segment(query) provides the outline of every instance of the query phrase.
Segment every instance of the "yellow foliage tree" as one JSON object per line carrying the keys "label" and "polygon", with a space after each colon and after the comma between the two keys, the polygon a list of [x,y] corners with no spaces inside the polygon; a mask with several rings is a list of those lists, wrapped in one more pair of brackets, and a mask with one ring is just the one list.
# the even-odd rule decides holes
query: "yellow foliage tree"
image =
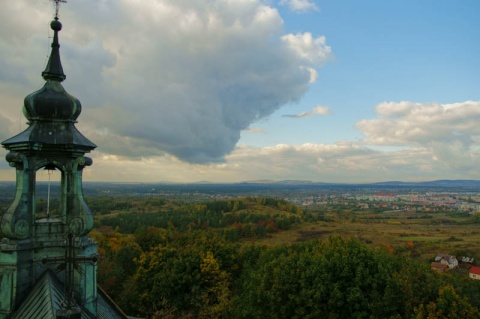
{"label": "yellow foliage tree", "polygon": [[425,306],[422,304],[417,308],[415,310],[415,319],[447,319],[480,318],[480,315],[477,308],[473,307],[466,299],[458,295],[452,286],[446,286],[441,288],[440,288],[438,297],[436,302],[431,302]]}
{"label": "yellow foliage tree", "polygon": [[199,318],[204,319],[224,318],[228,310],[231,298],[231,294],[228,286],[229,276],[227,272],[220,270],[220,266],[214,256],[212,252],[208,251],[205,253],[200,253],[201,259],[200,269],[203,281],[205,285],[205,289],[202,293],[199,298],[200,305]]}

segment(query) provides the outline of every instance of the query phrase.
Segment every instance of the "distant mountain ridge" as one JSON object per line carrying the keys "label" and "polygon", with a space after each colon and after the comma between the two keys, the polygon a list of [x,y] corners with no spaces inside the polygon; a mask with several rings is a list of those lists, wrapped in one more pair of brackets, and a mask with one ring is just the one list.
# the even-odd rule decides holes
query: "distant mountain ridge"
{"label": "distant mountain ridge", "polygon": [[358,185],[369,186],[367,185],[375,186],[379,186],[418,187],[480,187],[480,180],[448,180],[444,179],[442,180],[425,181],[413,182],[393,181],[389,181],[368,183],[344,183],[322,182],[314,182],[306,180],[256,180],[248,181],[237,183],[230,183],[233,184],[259,184],[292,185],[303,185],[307,184],[312,185],[339,185],[351,186]]}
{"label": "distant mountain ridge", "polygon": [[249,181],[239,182],[241,183],[260,184],[326,184],[319,182],[315,183],[311,181],[301,180],[278,180],[280,181],[272,180],[251,180],[253,181]]}
{"label": "distant mountain ridge", "polygon": [[[367,183],[347,183],[325,182],[315,182],[307,180],[253,180],[237,182],[214,182],[205,180],[187,183],[163,181],[155,182],[92,182],[84,181],[84,184],[91,185],[122,185],[126,186],[151,185],[171,185],[175,186],[196,185],[204,186],[213,185],[292,185],[331,186],[366,186],[411,187],[480,187],[480,180],[447,180],[447,179],[428,181],[409,182],[399,181],[390,181]],[[15,185],[15,181],[0,181],[0,187],[5,187]],[[39,184],[45,184],[48,182],[39,182]]]}
{"label": "distant mountain ridge", "polygon": [[374,183],[371,185],[388,186],[405,186],[438,187],[480,187],[480,180],[436,180],[432,181],[408,182],[394,181],[390,181],[384,182]]}

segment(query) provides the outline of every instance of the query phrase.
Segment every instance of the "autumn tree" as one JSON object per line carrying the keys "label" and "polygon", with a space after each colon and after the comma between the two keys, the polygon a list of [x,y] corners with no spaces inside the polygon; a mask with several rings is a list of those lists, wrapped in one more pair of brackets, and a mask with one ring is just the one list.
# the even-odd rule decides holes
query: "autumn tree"
{"label": "autumn tree", "polygon": [[161,244],[143,253],[138,260],[138,267],[134,277],[138,288],[133,292],[139,303],[139,312],[145,315],[157,313],[166,309],[175,309],[176,314],[192,313],[195,318],[221,318],[228,312],[231,298],[232,275],[238,268],[236,259],[238,247],[227,241],[214,232],[197,231],[179,233],[177,237],[167,243]]}
{"label": "autumn tree", "polygon": [[326,242],[312,242],[286,246],[263,252],[253,266],[245,269],[247,273],[241,280],[240,289],[234,304],[236,318],[387,318],[407,318],[412,315],[414,307],[420,300],[432,300],[432,283],[426,280],[432,278],[424,275],[425,268],[420,268],[409,277],[409,266],[402,258],[394,256],[383,250],[374,250],[355,240],[344,240],[340,238],[332,238]]}
{"label": "autumn tree", "polygon": [[448,285],[440,288],[437,299],[434,303],[433,301],[424,306],[424,304],[420,304],[415,310],[415,319],[457,319],[472,318],[470,319],[480,318],[480,315],[477,308],[473,307],[465,297],[460,297],[453,287]]}

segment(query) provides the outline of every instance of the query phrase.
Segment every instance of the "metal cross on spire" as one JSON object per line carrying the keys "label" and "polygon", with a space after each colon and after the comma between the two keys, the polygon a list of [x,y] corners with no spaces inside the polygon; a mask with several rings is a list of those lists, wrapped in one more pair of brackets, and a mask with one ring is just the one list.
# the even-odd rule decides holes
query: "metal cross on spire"
{"label": "metal cross on spire", "polygon": [[55,16],[56,20],[58,18],[58,14],[60,5],[60,3],[67,3],[67,1],[65,0],[50,0],[55,3]]}

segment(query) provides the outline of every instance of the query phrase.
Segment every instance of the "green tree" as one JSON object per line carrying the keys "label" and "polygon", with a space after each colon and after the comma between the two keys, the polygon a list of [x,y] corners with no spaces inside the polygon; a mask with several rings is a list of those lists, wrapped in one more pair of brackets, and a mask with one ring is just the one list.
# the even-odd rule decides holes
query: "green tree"
{"label": "green tree", "polygon": [[196,318],[220,318],[228,311],[231,297],[230,289],[232,276],[236,276],[238,248],[214,232],[196,231],[179,233],[168,241],[142,253],[137,263],[137,269],[133,278],[137,285],[137,289],[133,291],[131,297],[139,300],[137,312],[143,315],[151,315],[164,311],[173,311],[177,314],[191,313]]}
{"label": "green tree", "polygon": [[480,318],[480,315],[477,308],[473,307],[466,298],[458,295],[458,294],[452,286],[445,286],[440,288],[436,302],[430,302],[425,307],[422,303],[415,310],[415,319],[449,319]]}
{"label": "green tree", "polygon": [[229,274],[225,271],[220,269],[220,267],[212,252],[208,251],[205,253],[200,253],[201,258],[200,271],[203,284],[203,290],[198,298],[199,306],[198,304],[199,312],[198,318],[210,319],[225,318],[229,310],[231,299],[231,295],[229,287]]}
{"label": "green tree", "polygon": [[[408,267],[403,259],[391,255],[385,251],[371,249],[355,240],[344,240],[340,238],[332,238],[328,241],[304,243],[265,251],[252,266],[245,267],[238,294],[234,303],[234,314],[239,318],[387,318],[410,317],[417,300],[431,300],[429,293],[431,289],[416,289],[423,285],[430,287],[429,283],[423,280],[430,277],[423,275],[424,268],[418,268],[412,277],[408,277]],[[417,279],[422,281],[414,283],[409,282]],[[426,292],[427,298],[422,296]]]}

